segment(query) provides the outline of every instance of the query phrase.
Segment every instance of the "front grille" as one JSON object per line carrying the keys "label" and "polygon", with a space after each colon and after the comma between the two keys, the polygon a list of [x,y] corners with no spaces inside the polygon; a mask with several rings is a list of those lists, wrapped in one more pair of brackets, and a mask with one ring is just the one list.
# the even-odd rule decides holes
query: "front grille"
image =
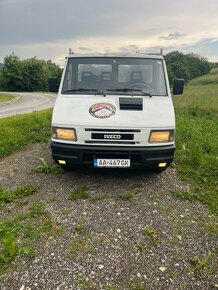
{"label": "front grille", "polygon": [[110,140],[106,140],[98,141],[94,140],[96,141],[85,141],[86,144],[120,144],[131,145],[135,145],[136,143],[137,142],[129,141],[119,141],[113,140],[115,141]]}
{"label": "front grille", "polygon": [[86,128],[85,131],[94,132],[130,132],[128,133],[137,132],[137,133],[141,132],[141,130],[135,129],[106,129],[90,128]]}
{"label": "front grille", "polygon": [[110,129],[99,128],[101,129],[93,128],[85,128],[86,133],[87,132],[91,132],[90,137],[88,135],[84,141],[84,143],[89,144],[99,144],[106,145],[104,144],[123,145],[135,145],[139,144],[139,142],[135,140],[135,134],[133,133],[139,133],[142,131],[138,129],[116,129],[108,128]]}

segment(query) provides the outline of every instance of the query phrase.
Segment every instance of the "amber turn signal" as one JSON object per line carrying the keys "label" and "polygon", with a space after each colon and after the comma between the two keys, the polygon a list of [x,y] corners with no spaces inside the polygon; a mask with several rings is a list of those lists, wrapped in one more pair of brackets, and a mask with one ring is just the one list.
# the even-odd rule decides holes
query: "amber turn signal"
{"label": "amber turn signal", "polygon": [[76,132],[75,129],[58,128],[54,127],[52,129],[53,134],[52,132],[52,137],[56,139],[62,139],[66,140],[75,141],[77,140],[76,136]]}

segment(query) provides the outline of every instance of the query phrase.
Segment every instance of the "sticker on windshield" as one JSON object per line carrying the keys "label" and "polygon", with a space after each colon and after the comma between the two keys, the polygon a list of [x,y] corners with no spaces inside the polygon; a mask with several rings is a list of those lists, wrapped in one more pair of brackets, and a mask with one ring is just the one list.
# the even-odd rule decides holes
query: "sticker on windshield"
{"label": "sticker on windshield", "polygon": [[93,105],[89,108],[89,112],[93,117],[98,118],[107,118],[112,116],[115,115],[116,109],[112,104],[106,103],[98,103]]}

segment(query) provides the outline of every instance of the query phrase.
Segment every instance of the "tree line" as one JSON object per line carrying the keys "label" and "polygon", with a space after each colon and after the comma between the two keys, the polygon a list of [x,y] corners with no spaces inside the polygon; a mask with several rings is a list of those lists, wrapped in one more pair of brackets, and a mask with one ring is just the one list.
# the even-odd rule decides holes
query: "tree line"
{"label": "tree line", "polygon": [[215,64],[210,62],[205,58],[201,57],[198,55],[192,53],[188,54],[184,54],[178,51],[174,51],[172,52],[167,54],[165,57],[168,73],[170,84],[172,84],[174,79],[179,78],[183,78],[187,82],[190,80],[195,78],[206,74],[210,72],[210,70],[216,66]]}
{"label": "tree line", "polygon": [[61,68],[50,60],[47,61],[38,59],[35,57],[28,59],[21,60],[19,57],[12,53],[11,55],[5,57],[4,62],[4,66],[0,70],[0,89],[7,91],[48,91],[48,77],[56,77],[61,78],[62,70]]}
{"label": "tree line", "polygon": [[[11,91],[48,91],[48,77],[56,77],[60,80],[62,72],[61,68],[50,60],[47,61],[38,59],[35,57],[28,59],[21,60],[21,59],[13,53],[10,55],[5,57],[4,62],[4,66],[0,70],[0,90]],[[207,60],[207,59],[194,54],[184,54],[178,51],[173,51],[173,52],[166,54],[165,58],[170,82],[171,85],[174,79],[179,78],[184,78],[186,82],[196,77],[201,76],[210,72],[210,71],[215,65]]]}

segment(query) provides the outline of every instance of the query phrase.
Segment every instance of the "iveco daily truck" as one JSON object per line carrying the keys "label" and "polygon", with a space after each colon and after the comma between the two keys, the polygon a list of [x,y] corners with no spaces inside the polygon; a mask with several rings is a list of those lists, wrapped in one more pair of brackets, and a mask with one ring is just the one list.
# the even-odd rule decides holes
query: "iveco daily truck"
{"label": "iveco daily truck", "polygon": [[[70,52],[67,57],[52,117],[52,136],[51,147],[53,159],[64,168],[83,166],[97,167],[142,168],[164,170],[172,163],[175,149],[175,115],[164,57],[160,54],[113,54],[79,55]],[[184,80],[178,79],[174,81],[173,94],[179,94],[183,92]],[[55,78],[50,78],[49,83],[50,91],[55,91],[57,84]]]}

